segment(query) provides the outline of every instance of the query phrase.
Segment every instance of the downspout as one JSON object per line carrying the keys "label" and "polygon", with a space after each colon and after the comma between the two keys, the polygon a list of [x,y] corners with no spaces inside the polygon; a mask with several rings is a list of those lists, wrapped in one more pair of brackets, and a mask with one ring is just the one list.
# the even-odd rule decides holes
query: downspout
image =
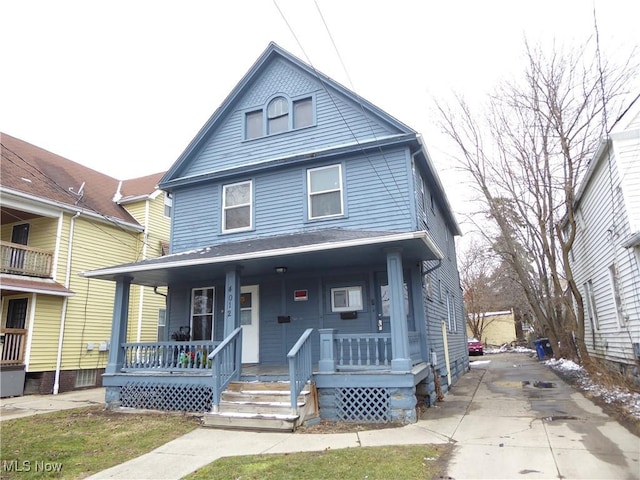
{"label": "downspout", "polygon": [[[147,245],[149,236],[149,232],[148,228],[149,224],[149,214],[150,202],[148,198],[145,202],[145,212],[143,236],[142,260],[147,260]],[[144,287],[140,284],[139,291],[138,320],[136,334],[136,342],[140,342],[141,338],[143,318],[144,292]]]}
{"label": "downspout", "polygon": [[[62,355],[62,351],[66,318],[66,314],[68,301],[68,297],[64,296],[60,324],[58,348],[54,381],[53,393],[54,395],[58,394]],[[68,289],[70,286],[70,281],[72,261],[73,233],[74,234],[75,219],[81,215],[79,211],[71,218],[69,228],[67,261],[64,286]]]}

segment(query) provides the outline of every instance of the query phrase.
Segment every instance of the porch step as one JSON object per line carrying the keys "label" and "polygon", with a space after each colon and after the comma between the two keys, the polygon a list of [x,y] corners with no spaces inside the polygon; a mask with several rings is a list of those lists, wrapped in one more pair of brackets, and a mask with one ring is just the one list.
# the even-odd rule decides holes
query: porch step
{"label": "porch step", "polygon": [[224,428],[278,431],[292,431],[307,420],[318,417],[317,397],[314,384],[307,384],[297,399],[297,414],[293,414],[290,403],[290,382],[232,382],[226,391],[222,393],[220,405],[217,412],[204,413],[202,425],[211,427]]}

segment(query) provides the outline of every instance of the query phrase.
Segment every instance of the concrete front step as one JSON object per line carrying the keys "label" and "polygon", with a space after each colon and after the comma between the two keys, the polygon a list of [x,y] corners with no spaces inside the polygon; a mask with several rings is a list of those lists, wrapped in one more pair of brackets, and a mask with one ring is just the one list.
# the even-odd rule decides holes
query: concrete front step
{"label": "concrete front step", "polygon": [[257,414],[226,412],[220,412],[216,413],[205,413],[203,417],[203,425],[208,427],[255,430],[280,431],[294,431],[297,425],[299,419],[299,415],[279,415]]}
{"label": "concrete front step", "polygon": [[307,418],[317,418],[317,402],[315,398],[315,390],[309,383],[298,397],[297,410],[300,415],[293,415],[290,402],[290,382],[232,382],[222,394],[220,404],[216,412],[205,413],[203,417],[203,425],[212,427],[263,430],[292,431]]}

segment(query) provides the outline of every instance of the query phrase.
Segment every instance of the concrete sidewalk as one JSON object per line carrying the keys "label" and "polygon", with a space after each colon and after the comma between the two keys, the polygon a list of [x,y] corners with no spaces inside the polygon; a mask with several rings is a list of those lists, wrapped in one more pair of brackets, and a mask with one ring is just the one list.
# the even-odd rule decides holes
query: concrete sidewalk
{"label": "concrete sidewalk", "polygon": [[83,407],[93,405],[105,405],[105,388],[93,388],[91,389],[61,393],[56,395],[29,395],[17,397],[0,398],[0,421],[8,420],[57,411]]}

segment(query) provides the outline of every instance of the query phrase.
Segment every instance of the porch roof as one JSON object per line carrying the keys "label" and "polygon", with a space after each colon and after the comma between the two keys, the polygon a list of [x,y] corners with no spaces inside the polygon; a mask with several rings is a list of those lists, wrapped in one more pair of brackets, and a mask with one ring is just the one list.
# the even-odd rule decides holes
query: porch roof
{"label": "porch roof", "polygon": [[4,293],[8,292],[17,293],[33,293],[57,296],[68,297],[73,296],[76,294],[67,288],[51,279],[47,279],[8,274],[0,274],[0,290]]}
{"label": "porch roof", "polygon": [[275,267],[285,266],[290,273],[315,270],[370,265],[386,262],[385,250],[391,248],[401,248],[404,261],[440,260],[444,256],[427,231],[389,232],[335,229],[327,229],[226,243],[138,262],[115,266],[81,273],[84,277],[115,281],[129,276],[131,283],[153,287],[188,281],[208,280],[221,276],[230,268],[241,268],[241,275],[246,276],[274,273]]}

